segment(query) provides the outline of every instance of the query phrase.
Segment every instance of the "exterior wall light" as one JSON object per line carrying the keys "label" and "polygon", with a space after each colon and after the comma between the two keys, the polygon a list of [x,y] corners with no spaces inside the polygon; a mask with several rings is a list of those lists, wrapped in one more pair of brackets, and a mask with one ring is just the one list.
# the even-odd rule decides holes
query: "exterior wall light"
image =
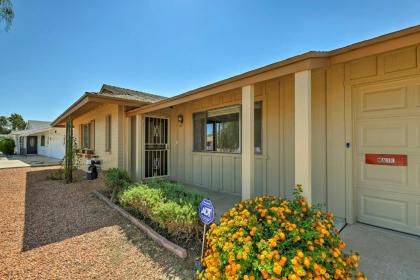
{"label": "exterior wall light", "polygon": [[178,115],[178,123],[181,124],[183,123],[183,115],[179,114],[181,115]]}

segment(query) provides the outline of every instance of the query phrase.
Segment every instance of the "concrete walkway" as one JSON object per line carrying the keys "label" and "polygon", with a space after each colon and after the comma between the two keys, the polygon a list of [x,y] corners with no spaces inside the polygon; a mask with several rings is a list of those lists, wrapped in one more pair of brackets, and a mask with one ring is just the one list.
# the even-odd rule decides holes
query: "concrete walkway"
{"label": "concrete walkway", "polygon": [[185,185],[185,189],[192,191],[202,194],[205,198],[209,198],[213,202],[215,209],[215,221],[219,222],[220,218],[224,213],[232,208],[237,203],[241,200],[241,197],[238,195],[226,193],[218,192],[212,190],[191,185]]}
{"label": "concrete walkway", "polygon": [[347,244],[346,251],[352,250],[360,253],[361,257],[360,266],[360,270],[366,274],[369,280],[416,280],[420,279],[420,237],[410,235],[358,223],[353,225],[347,225],[341,233],[342,238]]}
{"label": "concrete walkway", "polygon": [[13,156],[0,156],[0,169],[12,168],[27,167],[50,166],[52,166],[59,165],[61,161],[62,160],[58,159],[47,157],[36,155],[20,156],[22,155],[15,155]]}

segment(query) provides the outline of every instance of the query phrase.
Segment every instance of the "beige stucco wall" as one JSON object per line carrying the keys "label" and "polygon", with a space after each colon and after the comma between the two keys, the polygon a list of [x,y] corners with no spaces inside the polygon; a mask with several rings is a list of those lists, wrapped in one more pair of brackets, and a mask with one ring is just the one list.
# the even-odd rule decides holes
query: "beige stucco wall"
{"label": "beige stucco wall", "polygon": [[[95,154],[98,155],[100,160],[102,160],[102,169],[106,170],[107,169],[117,167],[124,167],[123,152],[124,144],[122,140],[124,138],[123,129],[123,106],[114,104],[102,104],[79,117],[75,118],[73,122],[74,128],[74,136],[77,140],[79,146],[80,148],[80,125],[91,121],[95,121],[95,137],[94,141],[95,145]],[[110,153],[105,150],[105,145],[106,137],[105,139],[106,127],[106,116],[111,114],[111,149]]]}

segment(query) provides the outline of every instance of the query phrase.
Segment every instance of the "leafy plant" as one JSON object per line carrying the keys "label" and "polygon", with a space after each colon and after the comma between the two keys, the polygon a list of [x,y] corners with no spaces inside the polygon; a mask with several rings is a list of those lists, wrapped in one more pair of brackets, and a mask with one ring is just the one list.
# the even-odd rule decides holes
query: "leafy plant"
{"label": "leafy plant", "polygon": [[26,123],[23,118],[22,115],[16,113],[12,113],[8,118],[8,122],[12,130],[21,130],[25,129],[26,125]]}
{"label": "leafy plant", "polygon": [[188,240],[193,237],[198,235],[201,229],[201,225],[198,216],[197,210],[199,202],[204,198],[196,193],[186,191],[184,187],[180,184],[167,181],[151,181],[149,182],[130,186],[120,194],[119,199],[120,204],[125,208],[130,209],[134,209],[166,231],[174,237]]}
{"label": "leafy plant", "polygon": [[13,139],[5,138],[0,140],[0,152],[4,153],[2,154],[10,155],[14,154],[15,143]]}
{"label": "leafy plant", "polygon": [[131,181],[127,172],[127,171],[116,168],[112,168],[104,172],[104,177],[106,186],[111,189],[112,192],[111,197],[114,201],[116,201],[122,191],[126,190],[131,183]]}
{"label": "leafy plant", "polygon": [[290,201],[283,198],[272,196],[259,197],[253,200],[242,201],[229,211],[224,214],[219,225],[212,224],[207,234],[207,250],[202,261],[204,270],[198,273],[199,279],[333,279],[366,279],[362,273],[357,271],[359,257],[358,253],[347,254],[342,251],[345,245],[333,225],[333,214],[322,212],[318,206],[311,207],[302,195],[302,189],[299,185],[294,192],[294,200]]}
{"label": "leafy plant", "polygon": [[13,17],[14,19],[14,14],[12,5],[11,0],[0,0],[0,23],[4,22],[6,24],[5,25],[4,29],[7,31],[9,30],[12,23]]}

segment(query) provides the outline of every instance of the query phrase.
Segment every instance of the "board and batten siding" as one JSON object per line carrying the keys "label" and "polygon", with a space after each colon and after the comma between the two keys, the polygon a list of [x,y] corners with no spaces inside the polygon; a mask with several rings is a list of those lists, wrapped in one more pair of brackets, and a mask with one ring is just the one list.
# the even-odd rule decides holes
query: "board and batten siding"
{"label": "board and batten siding", "polygon": [[[175,180],[222,192],[241,194],[241,154],[235,154],[211,152],[193,152],[193,124],[192,117],[193,113],[232,105],[241,104],[241,89],[235,89],[195,101],[183,104],[161,112],[155,112],[155,115],[170,116],[171,135],[170,148],[170,177]],[[288,76],[260,83],[255,85],[255,101],[263,101],[263,154],[255,154],[255,195],[274,195],[291,196],[294,183],[294,121],[294,81],[293,76]],[[178,115],[182,115],[184,120],[182,124],[178,124]]]}
{"label": "board and batten siding", "polygon": [[[312,189],[313,203],[326,204],[331,199],[331,207],[326,207],[337,212],[339,217],[345,217],[345,176],[342,175],[345,170],[344,147],[344,110],[344,98],[343,81],[344,77],[343,66],[329,69],[317,69],[312,71]],[[221,192],[241,194],[241,154],[234,154],[211,152],[193,152],[193,124],[192,117],[193,113],[233,105],[241,104],[241,89],[236,89],[195,101],[186,103],[164,110],[152,113],[156,116],[170,117],[170,175],[171,179]],[[278,195],[291,198],[295,184],[294,175],[294,76],[290,75],[262,82],[255,85],[255,101],[263,101],[263,154],[255,154],[254,171],[255,187],[254,196],[271,195]],[[183,124],[178,123],[178,115],[183,115]],[[331,172],[326,171],[331,168]]]}
{"label": "board and batten siding", "polygon": [[[353,165],[353,125],[352,93],[355,87],[387,81],[401,80],[407,77],[420,77],[420,46],[415,46],[370,56],[343,63],[333,64],[328,67],[311,71],[312,91],[311,109],[312,119],[312,202],[322,204],[337,217],[347,218],[350,223],[356,220],[356,208],[355,203],[357,192],[353,185],[354,178]],[[241,194],[241,154],[193,152],[193,140],[192,113],[241,103],[241,89],[240,88],[182,104],[154,114],[170,117],[170,178],[183,182],[222,192]],[[255,156],[255,184],[254,195],[279,195],[291,198],[294,183],[294,77],[291,75],[255,84],[255,101],[263,100],[263,154]],[[183,115],[183,124],[178,123],[178,115]],[[345,143],[349,143],[348,149]]]}

